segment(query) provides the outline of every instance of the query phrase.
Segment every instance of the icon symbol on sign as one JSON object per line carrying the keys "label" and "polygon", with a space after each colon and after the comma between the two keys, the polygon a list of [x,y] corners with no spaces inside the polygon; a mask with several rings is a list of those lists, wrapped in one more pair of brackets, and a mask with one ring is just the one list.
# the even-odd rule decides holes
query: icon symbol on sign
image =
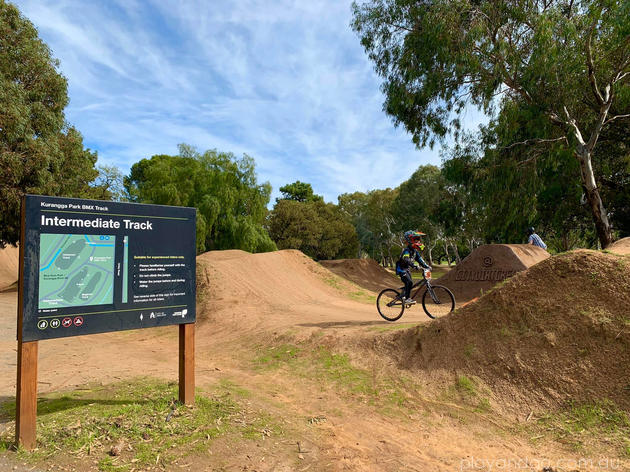
{"label": "icon symbol on sign", "polygon": [[61,325],[61,321],[58,319],[52,319],[50,322],[51,329],[52,328],[57,328]]}
{"label": "icon symbol on sign", "polygon": [[44,330],[45,329],[48,327],[48,321],[46,320],[41,320],[39,321],[38,321],[37,325],[40,330]]}
{"label": "icon symbol on sign", "polygon": [[80,316],[76,316],[73,321],[75,326],[81,326],[83,323],[83,318]]}
{"label": "icon symbol on sign", "polygon": [[70,327],[72,324],[72,319],[68,317],[67,317],[62,320],[62,326],[65,328]]}

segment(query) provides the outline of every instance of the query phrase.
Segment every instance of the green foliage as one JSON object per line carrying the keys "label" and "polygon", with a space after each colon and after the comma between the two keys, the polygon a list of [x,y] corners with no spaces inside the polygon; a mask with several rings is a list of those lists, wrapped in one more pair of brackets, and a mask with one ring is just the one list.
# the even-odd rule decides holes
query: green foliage
{"label": "green foliage", "polygon": [[94,197],[89,183],[98,175],[94,167],[96,154],[84,149],[82,137],[78,131],[66,123],[63,111],[68,102],[66,79],[57,71],[58,61],[52,58],[50,50],[39,38],[35,27],[21,15],[17,8],[4,0],[0,0],[0,183],[0,246],[8,243],[15,244],[19,239],[20,221],[19,217],[21,198],[25,193],[79,197]]}
{"label": "green foliage", "polygon": [[280,191],[283,195],[282,199],[293,200],[300,202],[304,202],[323,201],[323,197],[314,194],[311,184],[297,181],[279,188]]}
{"label": "green foliage", "polygon": [[[345,220],[338,207],[312,196],[306,200],[292,199],[279,199],[268,217],[267,224],[270,236],[280,249],[297,249],[318,260],[327,260],[331,259],[355,257],[358,247],[357,235],[353,226]],[[301,184],[307,186],[310,190],[310,184]]]}
{"label": "green foliage", "polygon": [[[38,449],[23,459],[51,461],[61,450],[70,456],[82,457],[86,453],[101,461],[101,469],[107,470],[110,459],[107,455],[114,444],[133,445],[132,450],[121,449],[117,462],[127,470],[132,463],[142,467],[153,466],[159,461],[162,466],[167,465],[178,456],[192,452],[186,449],[186,445],[194,441],[207,440],[228,432],[229,418],[238,413],[240,407],[229,398],[211,398],[196,396],[194,409],[176,403],[177,385],[146,379],[137,379],[131,382],[124,382],[104,387],[89,388],[62,394],[50,394],[38,400]],[[225,418],[224,427],[217,426],[216,419]]]}
{"label": "green foliage", "polygon": [[[251,408],[241,408],[240,402],[250,392],[224,379],[211,395],[197,393],[194,406],[184,406],[177,401],[177,384],[142,378],[109,385],[85,388],[63,393],[50,393],[38,399],[38,448],[34,451],[17,451],[21,460],[39,465],[63,462],[75,467],[88,456],[96,463],[99,471],[170,469],[172,464],[190,455],[207,454],[216,438],[221,438],[244,447],[249,447],[249,440],[260,439],[265,432],[281,438],[284,430],[271,415]],[[14,440],[14,432],[9,429],[0,432],[0,448]],[[15,411],[15,401],[3,405],[12,415]],[[112,447],[118,447],[118,455],[111,456]],[[6,421],[8,415],[1,411],[0,418]]]}
{"label": "green foliage", "polygon": [[418,167],[411,177],[400,185],[398,194],[392,205],[392,212],[396,222],[396,230],[403,231],[410,229],[417,229],[427,234],[428,238],[437,238],[436,217],[439,206],[444,194],[443,190],[445,185],[439,168],[431,165]]}
{"label": "green foliage", "polygon": [[254,159],[246,155],[239,159],[232,154],[210,150],[201,154],[189,146],[180,144],[180,156],[158,155],[140,161],[133,165],[129,176],[124,179],[125,189],[133,201],[157,204],[197,207],[197,250],[240,249],[252,252],[262,252],[276,250],[275,245],[263,227],[263,223],[267,213],[266,206],[270,199],[271,187],[269,183],[257,184]]}
{"label": "green foliage", "polygon": [[[627,35],[630,28],[630,8],[627,2],[551,1],[545,3],[529,2],[442,0],[427,2],[408,0],[372,0],[359,5],[355,2],[353,26],[377,71],[385,80],[383,87],[386,94],[385,109],[397,123],[402,123],[411,132],[416,143],[424,145],[433,135],[444,136],[450,126],[459,130],[459,116],[452,117],[451,111],[460,112],[469,101],[490,111],[496,94],[501,92],[535,106],[544,114],[554,111],[559,115],[565,105],[574,116],[578,110],[583,111],[580,120],[594,122],[597,112],[587,105],[593,100],[587,73],[587,41],[590,35],[594,67],[600,79],[614,77],[617,72],[627,70]],[[620,103],[628,101],[627,81],[616,82]]]}
{"label": "green foliage", "polygon": [[470,380],[466,375],[462,375],[457,377],[456,386],[458,390],[468,395],[476,395],[476,389],[475,385],[472,380]]}
{"label": "green foliage", "polygon": [[118,167],[106,165],[98,165],[97,168],[99,173],[93,185],[94,188],[95,198],[106,199],[110,199],[113,201],[124,202],[130,200],[124,186],[124,176]]}
{"label": "green foliage", "polygon": [[[496,177],[508,191],[527,196],[520,215],[513,206],[505,216],[511,220],[505,225],[515,229],[528,219],[537,219],[532,198],[551,198],[561,205],[564,189],[574,194],[583,186],[600,241],[605,245],[610,241],[610,228],[591,165],[600,179],[611,178],[615,184],[623,182],[612,169],[620,169],[619,165],[607,166],[597,150],[598,139],[611,128],[626,123],[630,109],[630,3],[553,0],[548,2],[530,2],[443,0],[420,2],[409,0],[370,0],[361,5],[353,4],[354,14],[353,26],[378,73],[384,80],[383,87],[386,97],[384,108],[397,124],[404,124],[418,146],[431,145],[451,132],[459,136],[461,111],[470,103],[492,114],[498,107],[505,118],[509,118],[515,103],[520,118],[501,127],[494,142],[503,159]],[[519,190],[519,174],[528,188],[536,184],[536,174],[523,163],[533,161],[541,152],[541,147],[526,144],[554,143],[554,158],[538,171],[559,172],[565,187],[551,186],[537,196]],[[568,200],[570,208],[561,208],[560,217],[566,220],[575,210],[574,200]],[[621,217],[628,204],[616,204]],[[581,169],[569,157],[571,153],[579,158]],[[627,181],[627,165],[623,173]]]}
{"label": "green foliage", "polygon": [[[592,226],[592,219],[588,208],[583,202],[583,189],[579,183],[580,167],[573,154],[559,145],[548,146],[543,149],[533,146],[523,149],[509,146],[510,142],[523,140],[527,136],[551,125],[542,120],[536,120],[536,113],[523,104],[506,102],[498,117],[476,135],[467,135],[455,146],[446,153],[443,172],[448,184],[456,186],[462,195],[466,195],[466,202],[479,222],[481,239],[488,242],[521,243],[526,241],[526,228],[533,225],[552,251],[559,252],[581,247],[595,246],[597,238]],[[624,226],[618,217],[630,203],[626,189],[617,184],[611,184],[611,190],[606,190],[605,196],[616,202],[611,218],[614,223]],[[611,152],[605,160],[618,169],[610,179],[611,183],[623,176],[621,162],[628,158],[619,152],[615,157]]]}
{"label": "green foliage", "polygon": [[345,219],[353,224],[358,236],[361,254],[366,254],[377,260],[391,263],[398,255],[401,246],[400,235],[395,229],[396,221],[393,212],[393,204],[398,194],[398,189],[387,188],[382,190],[373,190],[367,193],[357,192],[350,194],[343,194],[338,197],[339,208]]}
{"label": "green foliage", "polygon": [[628,438],[630,434],[630,415],[608,399],[582,403],[571,402],[564,410],[544,415],[534,424],[530,428],[533,432],[540,433],[544,436],[551,435],[563,442],[571,444],[579,449],[589,444],[589,439],[597,439],[609,446],[615,447],[623,453],[627,453],[630,445]]}

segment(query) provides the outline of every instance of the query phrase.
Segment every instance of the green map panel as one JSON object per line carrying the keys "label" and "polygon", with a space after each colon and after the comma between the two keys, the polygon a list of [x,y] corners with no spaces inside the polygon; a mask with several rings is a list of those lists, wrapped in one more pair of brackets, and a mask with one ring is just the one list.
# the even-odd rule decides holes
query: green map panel
{"label": "green map panel", "polygon": [[107,304],[113,304],[114,257],[115,253],[115,237],[108,235],[46,234],[40,234],[39,287],[38,309],[76,306],[83,306]]}

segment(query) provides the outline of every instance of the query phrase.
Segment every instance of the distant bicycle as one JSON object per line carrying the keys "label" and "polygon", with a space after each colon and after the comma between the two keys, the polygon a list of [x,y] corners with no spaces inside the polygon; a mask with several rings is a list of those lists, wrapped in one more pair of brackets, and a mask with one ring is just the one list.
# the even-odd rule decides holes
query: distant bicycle
{"label": "distant bicycle", "polygon": [[[418,288],[410,297],[414,300],[422,288],[426,285],[426,289],[422,295],[421,301],[424,312],[432,319],[446,315],[454,310],[455,306],[455,299],[453,293],[446,287],[439,285],[432,285],[431,280],[431,272],[426,270],[423,273],[423,279],[417,282],[412,286],[412,290]],[[401,318],[406,308],[409,308],[412,304],[404,303],[404,287],[396,289],[388,288],[381,291],[378,296],[376,304],[379,313],[385,320],[393,322]]]}

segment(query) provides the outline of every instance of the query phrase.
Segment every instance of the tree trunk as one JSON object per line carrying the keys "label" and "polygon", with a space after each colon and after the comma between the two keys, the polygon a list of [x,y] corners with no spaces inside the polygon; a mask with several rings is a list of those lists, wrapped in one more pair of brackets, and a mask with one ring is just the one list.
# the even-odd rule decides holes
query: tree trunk
{"label": "tree trunk", "polygon": [[452,248],[453,246],[456,262],[456,264],[458,264],[462,261],[461,260],[456,243],[451,243]]}
{"label": "tree trunk", "polygon": [[444,247],[445,255],[449,268],[451,265],[451,261],[450,256],[448,250],[448,244],[445,240],[444,242]]}
{"label": "tree trunk", "polygon": [[591,154],[584,145],[579,144],[576,153],[580,164],[582,179],[587,201],[591,210],[597,233],[602,249],[606,248],[613,242],[612,229],[598,189],[595,180],[591,160]]}

